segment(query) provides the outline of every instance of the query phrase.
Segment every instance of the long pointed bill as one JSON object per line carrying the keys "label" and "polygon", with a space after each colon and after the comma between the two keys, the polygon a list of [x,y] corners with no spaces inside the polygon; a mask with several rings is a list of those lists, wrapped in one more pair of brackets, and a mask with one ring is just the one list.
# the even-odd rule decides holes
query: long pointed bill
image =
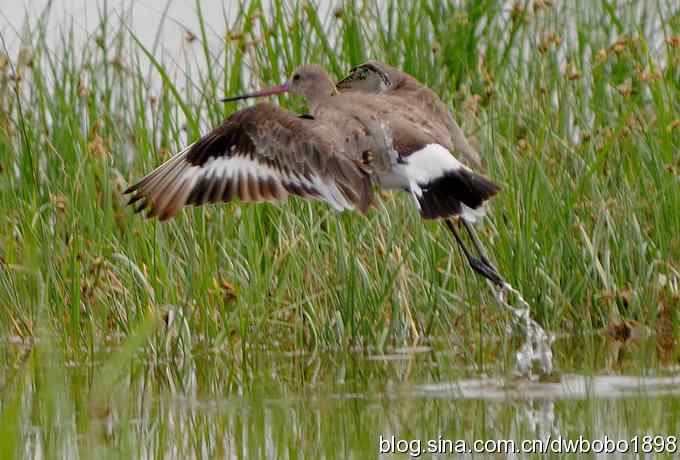
{"label": "long pointed bill", "polygon": [[336,88],[340,90],[347,89],[351,88],[352,82],[353,84],[356,79],[356,78],[353,73],[355,69],[352,69],[350,74],[341,80],[336,83]]}
{"label": "long pointed bill", "polygon": [[287,81],[286,83],[280,84],[267,89],[255,92],[247,93],[240,95],[227,97],[222,99],[222,102],[227,102],[259,97],[263,97],[287,92],[291,89]]}

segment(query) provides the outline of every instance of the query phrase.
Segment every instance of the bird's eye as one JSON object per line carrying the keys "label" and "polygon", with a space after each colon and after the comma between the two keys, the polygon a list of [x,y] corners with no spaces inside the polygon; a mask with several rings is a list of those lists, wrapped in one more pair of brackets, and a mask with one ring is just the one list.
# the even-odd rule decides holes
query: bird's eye
{"label": "bird's eye", "polygon": [[295,74],[293,77],[293,81],[299,81],[301,77],[300,76],[299,74]]}

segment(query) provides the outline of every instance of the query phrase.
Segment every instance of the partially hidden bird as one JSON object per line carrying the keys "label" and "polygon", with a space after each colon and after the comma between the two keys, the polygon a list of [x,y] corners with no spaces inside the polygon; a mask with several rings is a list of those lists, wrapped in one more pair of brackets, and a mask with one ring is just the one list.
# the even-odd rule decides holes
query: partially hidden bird
{"label": "partially hidden bird", "polygon": [[[357,91],[369,94],[379,94],[391,101],[392,105],[399,105],[402,109],[419,112],[421,117],[426,117],[430,122],[438,125],[436,142],[458,155],[462,162],[471,167],[481,167],[481,160],[479,154],[469,143],[465,135],[447,107],[435,92],[409,74],[378,60],[370,60],[351,69],[350,73],[335,85],[340,92]],[[477,251],[477,258],[468,250],[450,218],[444,217],[443,221],[453,234],[469,264],[474,270],[501,287],[505,286],[505,282],[487,258],[479,240],[468,222],[476,220],[466,216],[458,221],[463,224]],[[429,209],[421,208],[421,213],[424,218],[443,217],[435,215]]]}
{"label": "partially hidden bird", "polygon": [[[379,61],[370,61],[353,69],[348,76],[336,84],[321,66],[310,64],[299,66],[285,83],[262,90],[223,99],[229,101],[275,95],[289,92],[305,98],[310,114],[300,115],[267,102],[262,102],[233,113],[223,123],[175,155],[125,191],[138,211],[147,210],[147,216],[165,220],[174,216],[185,206],[230,201],[236,198],[244,202],[281,201],[292,195],[324,201],[338,211],[357,209],[367,213],[374,200],[374,187],[403,190],[412,196],[424,219],[443,219],[454,235],[472,269],[500,286],[503,280],[486,257],[470,225],[485,214],[487,201],[500,191],[499,185],[468,167],[479,164],[479,156],[469,144],[446,107],[435,93],[413,77]],[[463,224],[476,248],[478,257],[473,256],[458,233],[452,219]],[[466,164],[456,158],[457,153]]]}

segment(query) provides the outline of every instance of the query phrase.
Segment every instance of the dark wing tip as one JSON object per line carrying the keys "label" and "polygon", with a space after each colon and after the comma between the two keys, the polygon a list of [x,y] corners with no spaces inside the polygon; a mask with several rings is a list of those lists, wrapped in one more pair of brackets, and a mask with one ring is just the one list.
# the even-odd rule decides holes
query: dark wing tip
{"label": "dark wing tip", "polygon": [[[126,204],[127,205],[132,205],[144,197],[142,194],[136,194],[132,196],[131,196]],[[125,192],[123,193],[127,193],[129,192]]]}

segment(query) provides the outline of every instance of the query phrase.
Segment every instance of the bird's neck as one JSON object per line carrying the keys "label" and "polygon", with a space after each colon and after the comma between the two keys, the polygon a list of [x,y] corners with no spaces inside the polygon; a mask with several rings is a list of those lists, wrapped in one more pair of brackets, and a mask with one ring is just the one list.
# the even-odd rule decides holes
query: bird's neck
{"label": "bird's neck", "polygon": [[313,115],[317,114],[321,107],[322,107],[328,103],[330,99],[338,94],[337,90],[334,85],[330,85],[322,91],[318,91],[311,95],[306,98],[311,114]]}

